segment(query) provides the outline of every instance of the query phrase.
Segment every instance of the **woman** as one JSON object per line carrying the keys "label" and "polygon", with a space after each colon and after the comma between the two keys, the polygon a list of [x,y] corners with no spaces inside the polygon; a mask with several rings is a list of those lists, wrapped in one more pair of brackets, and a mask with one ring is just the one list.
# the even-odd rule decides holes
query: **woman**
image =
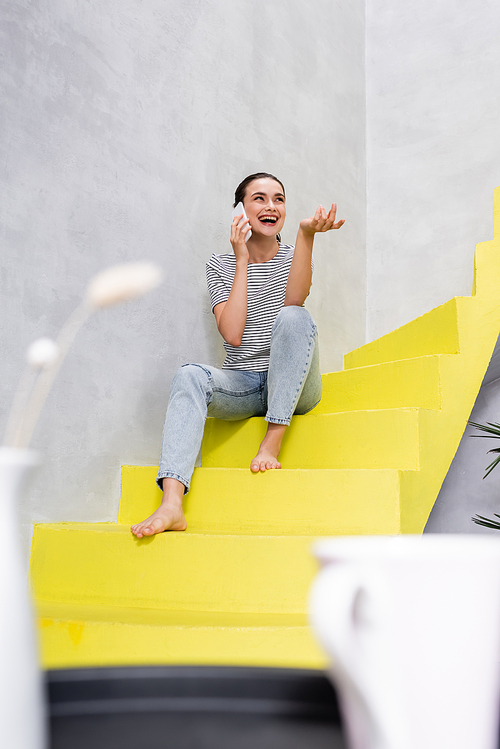
{"label": "woman", "polygon": [[[207,265],[207,280],[217,327],[223,338],[227,355],[222,370],[209,366],[194,364],[182,366],[174,376],[165,422],[160,464],[157,481],[163,492],[161,505],[148,519],[130,528],[138,538],[169,530],[183,531],[187,527],[182,504],[184,493],[188,492],[196,458],[200,449],[206,416],[234,420],[263,415],[268,423],[267,432],[249,468],[255,472],[282,468],[278,458],[283,437],[293,414],[304,414],[316,406],[321,397],[321,388],[316,327],[310,315],[302,306],[309,292],[312,278],[312,248],[315,234],[340,228],[345,221],[336,221],[336,204],[328,212],[320,205],[313,216],[300,222],[295,246],[282,244],[280,235],[286,216],[285,192],[283,184],[271,174],[257,173],[246,178],[236,189],[234,206],[242,201],[247,217],[243,222],[243,213],[233,219],[230,238],[233,252],[225,255],[213,255]],[[250,228],[252,237],[244,241]]]}

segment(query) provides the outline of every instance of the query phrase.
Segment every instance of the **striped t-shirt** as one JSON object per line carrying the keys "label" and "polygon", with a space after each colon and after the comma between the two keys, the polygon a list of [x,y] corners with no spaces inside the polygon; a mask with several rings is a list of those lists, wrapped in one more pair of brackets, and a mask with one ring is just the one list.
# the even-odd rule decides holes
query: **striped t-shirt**
{"label": "striped t-shirt", "polygon": [[[293,256],[294,246],[280,243],[278,252],[275,257],[264,263],[248,264],[247,277],[247,318],[240,347],[233,347],[224,340],[224,347],[227,355],[222,368],[262,372],[267,371],[269,366],[271,331],[277,315],[284,304],[287,281]],[[235,274],[236,260],[234,253],[212,255],[206,266],[208,288],[213,309],[217,304],[228,301]]]}

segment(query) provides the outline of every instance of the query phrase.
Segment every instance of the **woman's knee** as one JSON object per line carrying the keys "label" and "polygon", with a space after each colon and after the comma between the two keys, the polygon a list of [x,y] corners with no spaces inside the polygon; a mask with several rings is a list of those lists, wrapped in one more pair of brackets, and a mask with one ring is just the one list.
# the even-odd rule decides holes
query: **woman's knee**
{"label": "woman's knee", "polygon": [[209,386],[210,380],[210,371],[201,365],[195,364],[187,364],[180,367],[175,374],[171,386],[171,395],[175,392],[184,391],[202,390],[206,392]]}
{"label": "woman's knee", "polygon": [[282,328],[289,329],[295,333],[302,331],[307,333],[316,331],[316,326],[312,317],[308,311],[303,307],[291,305],[282,308],[277,316],[273,327],[273,331]]}

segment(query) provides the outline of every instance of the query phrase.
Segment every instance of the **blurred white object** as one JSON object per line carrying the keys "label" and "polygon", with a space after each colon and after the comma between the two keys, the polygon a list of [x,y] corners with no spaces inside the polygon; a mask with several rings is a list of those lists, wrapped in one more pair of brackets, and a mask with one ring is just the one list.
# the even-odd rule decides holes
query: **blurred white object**
{"label": "blurred white object", "polygon": [[27,576],[22,564],[19,543],[18,505],[21,492],[28,474],[39,462],[36,452],[0,447],[0,502],[3,530],[0,551],[0,704],[1,745],[7,749],[44,749],[46,745],[46,724],[41,674],[39,669],[34,627],[34,619],[27,587]]}
{"label": "blurred white object", "polygon": [[432,535],[423,536],[373,537],[348,537],[324,540],[315,545],[314,552],[322,567],[312,587],[310,599],[310,617],[313,628],[330,659],[330,674],[338,690],[351,749],[497,749],[500,693],[500,539],[488,536]]}
{"label": "blurred white object", "polygon": [[35,369],[42,369],[47,368],[53,365],[59,356],[59,348],[56,342],[51,339],[46,337],[42,337],[32,342],[29,346],[26,353],[26,359],[29,365]]}
{"label": "blurred white object", "polygon": [[160,268],[151,262],[138,262],[113,266],[97,274],[91,281],[87,290],[87,300],[90,305],[97,308],[109,306],[117,303],[130,300],[141,296],[159,285],[162,279],[162,273]]}

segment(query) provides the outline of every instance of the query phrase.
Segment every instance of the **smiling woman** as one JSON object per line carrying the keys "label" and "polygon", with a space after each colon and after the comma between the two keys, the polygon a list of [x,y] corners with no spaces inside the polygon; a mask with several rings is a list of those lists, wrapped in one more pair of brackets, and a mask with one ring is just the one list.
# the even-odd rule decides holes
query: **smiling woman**
{"label": "smiling woman", "polygon": [[148,518],[130,529],[139,538],[168,530],[185,530],[187,526],[183,510],[183,495],[189,490],[191,477],[200,448],[207,415],[221,419],[236,420],[263,415],[268,423],[267,432],[249,468],[255,473],[282,468],[278,458],[284,434],[294,414],[305,414],[317,405],[321,397],[321,380],[316,326],[303,304],[310,290],[312,275],[312,251],[315,234],[340,228],[345,221],[336,221],[336,203],[328,212],[320,205],[314,215],[300,222],[295,246],[282,243],[280,233],[286,218],[285,190],[281,181],[271,174],[260,172],[246,177],[235,190],[234,208],[241,202],[245,212],[234,217],[231,226],[230,241],[233,252],[212,256],[207,264],[207,281],[214,315],[227,355],[222,369],[200,364],[189,364],[180,368],[173,379],[164,427],[161,456],[157,482],[163,492],[162,505]]}

